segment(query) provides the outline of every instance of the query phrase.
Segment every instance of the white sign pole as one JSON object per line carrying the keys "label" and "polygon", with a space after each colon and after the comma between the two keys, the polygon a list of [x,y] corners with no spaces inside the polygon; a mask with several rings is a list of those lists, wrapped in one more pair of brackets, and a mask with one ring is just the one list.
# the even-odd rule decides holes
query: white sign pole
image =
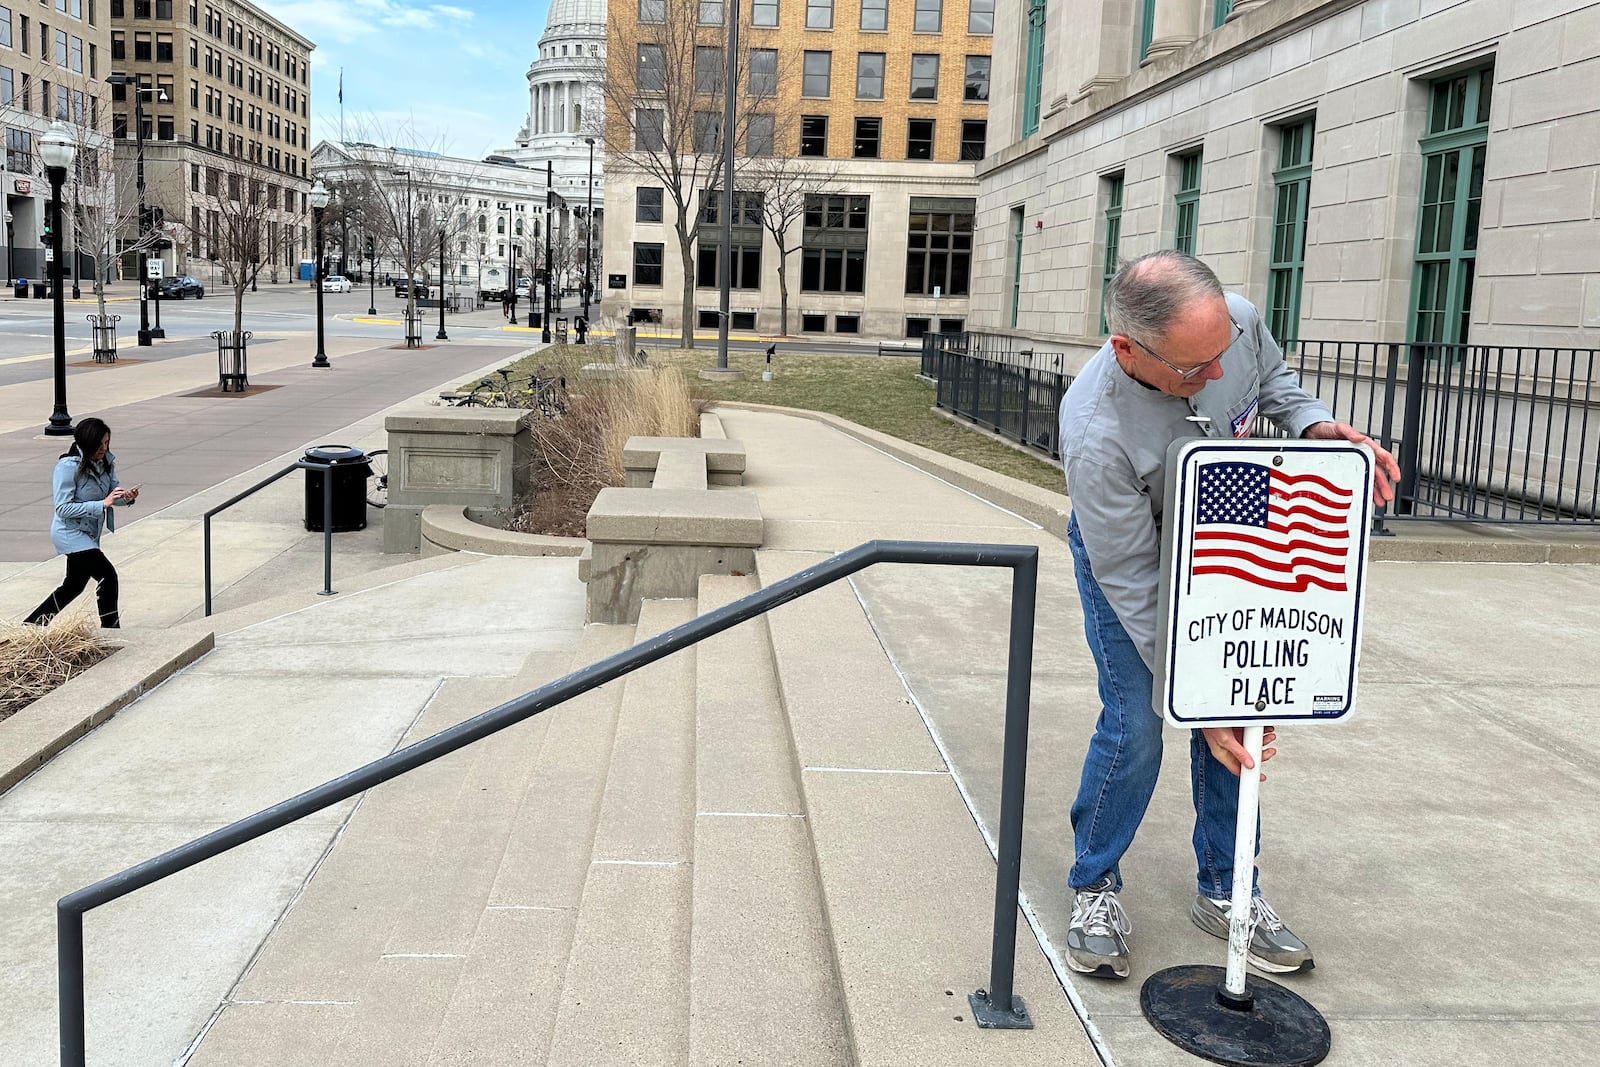
{"label": "white sign pole", "polygon": [[1228,957],[1226,967],[1225,989],[1229,995],[1241,1000],[1246,996],[1246,965],[1249,944],[1253,933],[1252,912],[1259,794],[1264,726],[1254,725],[1243,728],[1243,743],[1255,767],[1253,771],[1241,768],[1236,821]]}

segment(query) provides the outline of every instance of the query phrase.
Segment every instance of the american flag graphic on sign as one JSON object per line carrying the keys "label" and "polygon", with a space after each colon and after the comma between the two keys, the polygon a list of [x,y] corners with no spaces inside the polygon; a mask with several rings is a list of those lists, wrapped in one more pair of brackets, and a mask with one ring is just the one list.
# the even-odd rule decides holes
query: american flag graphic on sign
{"label": "american flag graphic on sign", "polygon": [[1214,462],[1199,466],[1197,485],[1197,509],[1191,575],[1223,575],[1269,589],[1303,592],[1312,585],[1334,591],[1346,591],[1346,567],[1349,545],[1348,516],[1355,494],[1313,474],[1289,475],[1275,467],[1249,462]]}

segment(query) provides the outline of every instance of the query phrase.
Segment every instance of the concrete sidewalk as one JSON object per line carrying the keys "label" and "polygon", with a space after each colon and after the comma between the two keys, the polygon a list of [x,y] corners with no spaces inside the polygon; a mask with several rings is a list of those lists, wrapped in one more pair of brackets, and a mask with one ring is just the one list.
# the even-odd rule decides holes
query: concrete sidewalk
{"label": "concrete sidewalk", "polygon": [[[1341,1067],[1590,1062],[1600,1023],[1600,866],[1589,799],[1600,784],[1600,757],[1585,714],[1600,696],[1585,652],[1600,640],[1600,566],[1393,561],[1371,570],[1361,705],[1339,728],[1286,730],[1264,794],[1263,888],[1317,953],[1317,971],[1287,981],[1327,1014]],[[249,620],[211,654],[0,799],[0,843],[21,861],[0,874],[0,1032],[21,1034],[17,1062],[51,1062],[54,947],[47,914],[53,897],[384,750],[413,725],[441,679],[471,677],[502,684],[517,673],[517,654],[574,648],[572,561],[500,561],[458,557],[405,571],[361,594],[297,604],[275,619]],[[1098,704],[1068,550],[1056,535],[826,423],[770,412],[723,410],[726,434],[744,442],[767,529],[757,568],[765,582],[873,537],[1036,543],[1041,556],[1023,881],[1033,932],[1061,985],[1029,992],[1040,1030],[993,1039],[1075,1061],[1137,1065],[1196,1064],[1156,1035],[1138,1014],[1138,980],[1168,964],[1222,962],[1224,947],[1187,922],[1192,885],[1185,744],[1174,743],[1146,825],[1124,863],[1136,958],[1133,982],[1088,982],[1062,968],[1072,842],[1066,815]],[[1009,582],[1001,574],[953,568],[879,567],[852,578],[843,597],[864,610],[868,626],[849,652],[812,663],[801,652],[840,635],[795,604],[771,615],[777,661],[811,663],[802,680],[839,706],[840,723],[871,725],[863,709],[880,699],[916,707],[935,769],[906,772],[900,780],[959,792],[955,818],[923,812],[950,839],[995,838]],[[91,921],[91,1046],[114,1063],[180,1062],[333,839],[347,811],[335,811],[109,910]],[[287,491],[240,520],[258,524],[263,555],[298,526],[298,497]],[[910,1047],[868,1057],[870,1017],[852,1019],[859,1061],[924,1066],[927,1050]],[[1471,560],[1497,544],[1495,530],[1428,542]],[[162,513],[184,529],[229,487],[219,485]],[[898,676],[894,693],[865,692],[863,666],[886,654]],[[871,804],[869,776],[833,773],[835,796]],[[148,600],[192,612],[193,595],[150,584]],[[839,747],[838,757],[884,768],[893,754]],[[350,884],[336,900],[348,912],[376,887]],[[426,1062],[511,1053],[463,1046]],[[16,578],[0,582],[0,611],[15,601]],[[376,424],[353,423],[350,439],[363,444]],[[923,981],[916,958],[904,960],[908,982]],[[171,565],[152,555],[145,576]],[[349,1004],[326,1009],[337,1026]],[[753,856],[746,878],[766,876]],[[801,750],[831,739],[807,734]],[[130,612],[141,595],[127,580]]]}

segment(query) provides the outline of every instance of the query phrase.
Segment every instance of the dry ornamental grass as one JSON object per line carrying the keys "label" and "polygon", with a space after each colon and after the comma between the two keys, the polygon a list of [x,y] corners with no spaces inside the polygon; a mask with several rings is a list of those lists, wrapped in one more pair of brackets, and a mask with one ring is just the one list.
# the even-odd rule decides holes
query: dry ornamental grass
{"label": "dry ornamental grass", "polygon": [[112,649],[102,643],[92,616],[86,611],[58,617],[50,626],[37,626],[20,623],[0,623],[0,721],[5,719],[109,655]]}

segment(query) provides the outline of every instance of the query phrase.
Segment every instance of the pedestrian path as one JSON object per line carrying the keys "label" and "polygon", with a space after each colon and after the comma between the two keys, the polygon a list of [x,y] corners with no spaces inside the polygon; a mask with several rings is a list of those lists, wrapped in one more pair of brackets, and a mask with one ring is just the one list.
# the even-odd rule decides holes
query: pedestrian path
{"label": "pedestrian path", "polygon": [[[450,557],[371,571],[337,598],[300,593],[218,619],[217,649],[0,798],[0,842],[23,862],[0,881],[0,1032],[22,1034],[22,1062],[48,1062],[53,1045],[51,900],[96,878],[870,538],[1036,544],[1041,554],[1017,988],[1037,1022],[1034,1031],[979,1031],[965,996],[988,980],[1009,580],[994,570],[879,565],[449,759],[111,907],[89,921],[91,1050],[115,1063],[863,1064],[1191,1064],[1140,1017],[1137,982],[1169,964],[1222,962],[1224,946],[1187,923],[1192,861],[1181,737],[1123,871],[1136,955],[1132,982],[1091,983],[1062,968],[1072,839],[1067,814],[1098,703],[1068,551],[1057,535],[829,424],[772,412],[723,410],[724,431],[742,442],[767,529],[754,576],[703,580],[698,600],[648,602],[637,627],[584,627],[573,561]],[[1600,638],[1596,565],[1375,563],[1369,581],[1362,695],[1350,723],[1285,731],[1263,795],[1262,887],[1317,952],[1318,969],[1286,980],[1328,1015],[1337,1066],[1584,1062],[1600,1023],[1600,871],[1589,810],[1600,767],[1586,712],[1600,696],[1585,652]],[[1506,881],[1483,875],[1485,855],[1515,855],[1517,910],[1563,918],[1560,952],[1527,953],[1525,924],[1506,921]]]}

